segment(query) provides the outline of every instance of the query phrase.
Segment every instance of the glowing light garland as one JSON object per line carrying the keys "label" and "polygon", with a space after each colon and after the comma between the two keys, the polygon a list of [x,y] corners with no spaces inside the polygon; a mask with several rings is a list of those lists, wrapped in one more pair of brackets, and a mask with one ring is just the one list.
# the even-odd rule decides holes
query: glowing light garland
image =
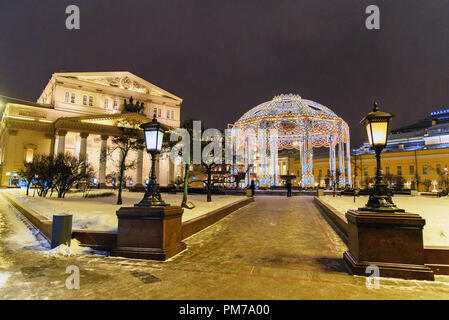
{"label": "glowing light garland", "polygon": [[[302,177],[301,184],[311,187],[314,183],[313,170],[313,148],[324,147],[330,148],[330,161],[331,175],[334,176],[337,167],[335,153],[337,148],[339,157],[338,166],[341,174],[339,182],[342,186],[346,182],[345,173],[344,148],[342,144],[346,143],[348,183],[351,183],[350,175],[349,134],[349,128],[346,122],[335,114],[332,110],[316,102],[302,98],[298,95],[290,94],[283,94],[275,97],[270,101],[261,104],[245,113],[233,126],[234,136],[239,142],[245,144],[248,137],[255,137],[259,129],[272,130],[277,130],[278,136],[278,150],[289,149],[296,149],[301,150]],[[263,181],[268,180],[264,174]],[[277,176],[277,172],[270,175]]]}

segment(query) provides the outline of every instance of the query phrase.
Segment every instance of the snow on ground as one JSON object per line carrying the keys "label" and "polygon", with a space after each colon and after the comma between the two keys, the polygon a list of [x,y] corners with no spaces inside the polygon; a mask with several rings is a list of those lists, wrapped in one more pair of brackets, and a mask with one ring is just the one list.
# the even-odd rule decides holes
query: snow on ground
{"label": "snow on ground", "polygon": [[42,251],[43,252],[53,256],[61,255],[66,256],[90,252],[94,252],[95,251],[89,248],[81,247],[79,241],[75,239],[72,239],[70,246],[62,245],[52,249],[47,240],[33,227],[13,208],[5,202],[6,207],[3,211],[5,214],[6,223],[7,227],[10,231],[5,238],[2,239],[11,249],[21,249]]}
{"label": "snow on ground", "polygon": [[[398,207],[406,210],[406,212],[415,213],[420,215],[427,221],[423,232],[424,240],[424,245],[449,246],[449,197],[441,197],[441,198],[421,196],[409,196],[397,195],[393,197],[393,201],[396,205]],[[349,209],[356,209],[365,206],[368,200],[368,196],[363,196],[357,197],[355,204],[353,201],[353,197],[345,196],[337,196],[327,195],[319,198],[324,201],[339,211],[344,213]]]}
{"label": "snow on ground", "polygon": [[[120,207],[127,206],[132,206],[143,198],[143,193],[137,192],[130,192],[124,191],[122,197],[123,201],[123,205],[116,205],[117,196],[113,195],[105,197],[83,198],[82,193],[68,193],[64,199],[58,199],[56,196],[43,198],[37,196],[33,197],[33,191],[30,189],[30,196],[26,196],[26,189],[9,189],[4,191],[12,195],[19,201],[51,220],[53,215],[64,212],[73,214],[73,229],[84,229],[100,231],[117,231],[117,222],[116,212]],[[246,198],[245,196],[223,195],[212,195],[212,202],[206,202],[206,195],[200,195],[197,194],[188,196],[188,201],[195,203],[195,209],[185,209],[182,221],[184,222],[205,214],[209,212],[237,201]],[[182,198],[182,194],[167,194],[163,193],[162,197],[164,201],[173,205],[180,205]],[[108,192],[112,190],[99,190],[97,191],[91,191],[89,194]]]}

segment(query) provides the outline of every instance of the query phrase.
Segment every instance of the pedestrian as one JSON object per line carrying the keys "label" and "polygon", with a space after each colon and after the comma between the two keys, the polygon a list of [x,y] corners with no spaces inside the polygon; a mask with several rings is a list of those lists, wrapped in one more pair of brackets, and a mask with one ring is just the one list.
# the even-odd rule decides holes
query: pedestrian
{"label": "pedestrian", "polygon": [[254,180],[251,180],[250,188],[251,190],[251,196],[254,197],[255,195],[255,185]]}
{"label": "pedestrian", "polygon": [[292,185],[291,181],[289,180],[288,179],[286,183],[287,193],[287,197],[291,197],[292,195],[291,191]]}

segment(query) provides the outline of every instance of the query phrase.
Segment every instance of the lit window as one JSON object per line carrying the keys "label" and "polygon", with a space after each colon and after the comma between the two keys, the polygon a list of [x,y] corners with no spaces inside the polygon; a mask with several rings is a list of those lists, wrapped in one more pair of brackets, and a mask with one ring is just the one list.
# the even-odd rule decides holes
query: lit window
{"label": "lit window", "polygon": [[89,106],[93,106],[93,98],[91,95],[89,98]]}
{"label": "lit window", "polygon": [[85,94],[83,97],[83,105],[87,105],[87,97]]}
{"label": "lit window", "polygon": [[71,103],[75,103],[75,93],[72,93],[71,98]]}
{"label": "lit window", "polygon": [[26,152],[25,159],[26,163],[29,163],[33,161],[33,157],[34,151],[32,148],[28,148],[27,150],[26,148]]}
{"label": "lit window", "polygon": [[65,95],[65,102],[68,103],[69,101],[69,94],[70,96],[69,92],[66,92]]}

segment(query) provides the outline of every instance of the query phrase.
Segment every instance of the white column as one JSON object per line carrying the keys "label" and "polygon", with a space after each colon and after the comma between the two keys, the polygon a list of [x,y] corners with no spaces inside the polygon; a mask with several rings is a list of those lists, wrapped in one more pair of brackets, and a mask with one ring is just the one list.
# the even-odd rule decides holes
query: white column
{"label": "white column", "polygon": [[84,159],[87,163],[87,138],[89,135],[89,133],[83,133],[85,132],[81,133],[80,134],[81,141],[80,144],[79,159]]}
{"label": "white column", "polygon": [[143,185],[142,180],[143,182],[143,149],[137,151],[137,160],[136,177],[136,181],[135,186],[141,186]]}
{"label": "white column", "polygon": [[65,152],[65,139],[67,132],[68,131],[62,130],[58,132],[58,139],[57,154],[64,154]]}
{"label": "white column", "polygon": [[99,185],[101,186],[105,186],[106,178],[107,157],[107,144],[108,136],[102,134],[101,139],[100,150],[99,171]]}
{"label": "white column", "polygon": [[169,167],[168,184],[169,185],[173,185],[175,181],[175,165],[171,160],[168,153],[167,158],[168,156]]}

